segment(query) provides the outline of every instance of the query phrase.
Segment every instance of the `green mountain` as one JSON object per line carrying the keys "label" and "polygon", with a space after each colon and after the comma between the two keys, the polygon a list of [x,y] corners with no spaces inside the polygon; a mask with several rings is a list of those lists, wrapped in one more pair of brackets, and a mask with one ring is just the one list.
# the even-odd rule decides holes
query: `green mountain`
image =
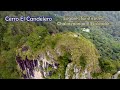
{"label": "green mountain", "polygon": [[[10,11],[0,11],[0,69],[1,67],[0,74],[0,78],[6,79],[13,78],[44,78],[48,79],[52,78],[56,79],[60,78],[61,79],[70,79],[91,78],[95,78],[102,79],[100,78],[110,79],[115,73],[115,78],[116,78],[118,74],[116,74],[120,66],[120,31],[119,27],[120,13],[119,11]],[[85,27],[75,26],[59,26],[56,24],[58,21],[62,21],[62,16],[103,16],[105,17],[107,21],[112,22],[112,25],[108,26],[89,26]],[[7,16],[49,16],[53,17],[53,21],[51,22],[5,22],[4,17]],[[91,30],[88,32],[83,31],[83,29],[85,29],[83,28]]]}

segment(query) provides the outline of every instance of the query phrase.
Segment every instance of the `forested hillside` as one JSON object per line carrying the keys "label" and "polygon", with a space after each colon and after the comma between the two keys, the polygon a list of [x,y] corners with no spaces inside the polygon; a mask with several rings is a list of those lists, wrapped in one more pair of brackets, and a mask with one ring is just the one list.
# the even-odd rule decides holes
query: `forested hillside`
{"label": "forested hillside", "polygon": [[[64,79],[64,78],[68,79],[77,78],[75,79],[86,78],[99,78],[97,79],[106,78],[110,78],[117,72],[120,67],[120,11],[0,11],[0,78],[6,79],[13,78],[31,78],[35,76],[31,73],[35,74],[38,67],[36,63],[35,67],[32,63],[36,59],[42,69],[40,72],[42,72],[44,78],[48,79],[52,78],[56,79],[60,78]],[[58,21],[62,21],[62,16],[104,16],[107,21],[112,23],[111,25],[107,26],[89,26],[85,27],[75,26],[59,26],[55,23]],[[53,20],[52,22],[6,22],[4,19],[5,16],[50,16],[54,19]],[[87,28],[91,31],[89,32],[85,32],[84,33],[83,28]],[[27,63],[26,59],[27,60],[31,60],[30,65],[25,63]],[[49,75],[44,74],[45,73],[52,73],[51,75],[47,74]],[[57,64],[57,69],[54,68],[56,68],[54,64]],[[21,59],[17,59],[18,55]],[[44,63],[48,63],[46,64],[44,66]]]}

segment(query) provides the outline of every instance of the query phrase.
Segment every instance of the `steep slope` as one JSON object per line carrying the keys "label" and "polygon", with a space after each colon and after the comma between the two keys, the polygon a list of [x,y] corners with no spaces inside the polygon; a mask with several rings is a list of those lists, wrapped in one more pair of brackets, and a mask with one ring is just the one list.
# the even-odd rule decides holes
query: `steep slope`
{"label": "steep slope", "polygon": [[[20,69],[23,74],[24,78],[42,78],[60,79],[58,78],[65,79],[73,79],[88,78],[92,78],[92,76],[91,74],[95,72],[99,72],[100,71],[98,59],[99,57],[99,55],[95,47],[89,40],[85,39],[82,35],[70,32],[64,32],[66,33],[61,33],[52,35],[48,35],[45,39],[45,40],[39,48],[33,53],[31,47],[29,47],[29,49],[21,53],[22,48],[19,48],[17,52],[18,54],[17,58],[16,59],[20,68]],[[29,54],[31,56],[27,56],[28,54],[28,53],[32,53],[32,54]],[[28,46],[26,42],[25,46]],[[24,56],[26,56],[27,57],[25,59]],[[31,57],[33,58],[30,58]]]}
{"label": "steep slope", "polygon": [[[107,78],[111,78],[112,74],[117,73],[117,69],[119,69],[120,67],[120,35],[119,31],[120,31],[119,27],[120,13],[119,11],[64,11],[50,11],[52,12],[46,11],[14,11],[10,12],[8,11],[0,11],[0,18],[1,16],[0,23],[0,78],[6,78],[4,79],[11,78],[21,78],[21,76],[25,78],[79,78],[96,78],[100,79],[102,78],[106,79]],[[56,21],[57,21],[61,20],[61,16],[85,16],[105,16],[107,20],[112,22],[113,24],[111,26],[105,27],[86,27],[90,29],[90,32],[86,32],[82,31],[83,27],[72,27],[64,26],[66,27],[58,26],[56,25]],[[51,15],[54,19],[54,21],[50,23],[42,22],[33,23],[29,22],[6,22],[5,23],[4,18],[6,15],[11,16],[22,16],[20,15],[27,16],[27,15],[34,16],[42,16],[40,15],[47,16]],[[93,54],[98,51],[99,53],[101,58],[100,62],[100,66],[101,70],[99,68],[98,62],[97,58],[98,58],[96,54]],[[69,32],[65,33],[60,33],[62,31],[63,32],[68,31],[77,32],[77,34]],[[94,63],[94,64],[89,67],[90,63]],[[96,73],[96,71],[101,71],[101,73]],[[94,45],[95,43],[95,46],[90,43],[90,40]],[[60,34],[54,34],[58,32]],[[16,63],[16,58],[17,60],[18,63]],[[16,68],[17,64],[19,64],[18,67],[17,66]],[[94,72],[92,77],[92,72]],[[95,48],[96,46],[97,50]]]}

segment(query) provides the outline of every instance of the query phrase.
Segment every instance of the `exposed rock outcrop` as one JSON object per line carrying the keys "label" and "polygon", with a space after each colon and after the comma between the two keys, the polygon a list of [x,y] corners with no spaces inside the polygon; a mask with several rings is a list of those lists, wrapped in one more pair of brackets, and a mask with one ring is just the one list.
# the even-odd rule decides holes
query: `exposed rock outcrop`
{"label": "exposed rock outcrop", "polygon": [[[41,53],[37,54],[39,56],[33,56],[34,58],[29,60],[27,57],[28,54],[26,54],[26,58],[22,60],[22,56],[16,56],[16,60],[21,70],[22,76],[23,78],[28,79],[44,79],[50,78],[63,79],[91,79],[91,72],[95,72],[99,67],[98,66],[98,59],[99,55],[98,55],[97,51],[92,43],[83,37],[79,35],[72,33],[63,33],[65,34],[60,34],[52,36],[51,36],[53,40],[48,40],[44,43],[48,43],[44,48],[44,50],[41,50]],[[50,46],[51,44],[52,46],[54,41],[54,48]],[[28,50],[23,54],[30,52],[30,50]],[[83,56],[82,57],[82,58],[79,57]],[[58,38],[59,36],[59,40]]]}

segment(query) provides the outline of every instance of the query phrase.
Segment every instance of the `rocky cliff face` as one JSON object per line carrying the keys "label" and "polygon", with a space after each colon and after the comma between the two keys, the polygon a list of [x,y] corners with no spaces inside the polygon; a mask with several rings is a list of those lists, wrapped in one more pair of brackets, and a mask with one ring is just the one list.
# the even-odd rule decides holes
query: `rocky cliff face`
{"label": "rocky cliff face", "polygon": [[[20,72],[21,70],[22,76],[23,78],[28,79],[91,79],[92,77],[92,73],[95,72],[99,72],[98,58],[99,56],[95,47],[93,44],[82,36],[74,33],[69,32],[71,33],[64,33],[56,34],[53,36],[48,36],[50,37],[45,39],[47,40],[43,43],[45,45],[44,48],[40,49],[36,56],[33,55],[34,58],[30,59],[27,57],[27,53],[25,58],[23,60],[22,55],[17,55],[16,57],[16,61],[18,64]],[[23,54],[30,52],[30,50],[28,50]],[[20,53],[19,49],[16,53]],[[54,43],[54,48],[53,45],[53,41]]]}

